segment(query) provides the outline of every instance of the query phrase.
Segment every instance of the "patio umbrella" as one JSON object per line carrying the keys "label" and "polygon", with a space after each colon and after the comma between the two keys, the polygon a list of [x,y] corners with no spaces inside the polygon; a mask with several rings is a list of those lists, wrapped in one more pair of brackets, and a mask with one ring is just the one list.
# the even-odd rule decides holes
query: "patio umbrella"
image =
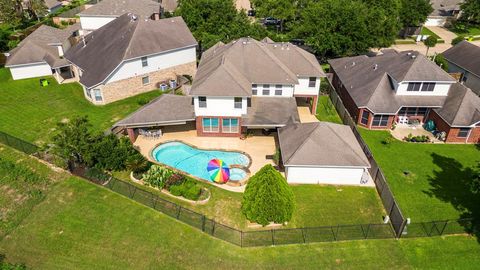
{"label": "patio umbrella", "polygon": [[213,159],[211,160],[210,160],[207,166],[207,170],[212,180],[217,183],[225,183],[229,180],[230,174],[230,170],[227,164],[221,160],[219,159]]}

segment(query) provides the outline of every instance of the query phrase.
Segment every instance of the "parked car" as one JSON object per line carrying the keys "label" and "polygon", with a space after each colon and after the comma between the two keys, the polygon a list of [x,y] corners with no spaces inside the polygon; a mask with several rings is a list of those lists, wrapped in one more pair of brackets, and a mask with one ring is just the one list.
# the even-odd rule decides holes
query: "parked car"
{"label": "parked car", "polygon": [[277,19],[272,17],[266,17],[268,18],[264,18],[263,23],[265,25],[278,25],[280,24],[280,20]]}

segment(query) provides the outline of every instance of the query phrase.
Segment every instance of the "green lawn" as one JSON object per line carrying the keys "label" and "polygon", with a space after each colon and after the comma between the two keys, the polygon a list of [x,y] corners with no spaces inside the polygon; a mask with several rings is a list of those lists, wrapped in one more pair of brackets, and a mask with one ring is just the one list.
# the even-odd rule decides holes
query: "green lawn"
{"label": "green lawn", "polygon": [[423,35],[427,35],[432,36],[438,39],[440,39],[440,37],[435,33],[426,27],[424,26],[423,28],[422,26],[421,33],[419,34]]}
{"label": "green lawn", "polygon": [[158,91],[154,91],[109,104],[104,106],[94,106],[85,99],[81,86],[76,83],[64,84],[58,85],[53,77],[49,77],[50,86],[44,87],[40,87],[38,78],[19,80],[16,81],[12,80],[9,70],[4,68],[0,68],[0,86],[2,97],[0,100],[0,130],[31,142],[38,143],[45,142],[49,137],[57,122],[79,115],[87,115],[96,130],[101,131],[108,129],[114,123],[140,107],[139,101],[144,101],[152,99],[160,94]]}
{"label": "green lawn", "polygon": [[0,242],[0,253],[5,254],[8,261],[22,263],[34,269],[153,269],[158,268],[177,269],[273,269],[277,268],[300,269],[323,268],[348,269],[416,269],[420,268],[439,269],[451,268],[462,269],[474,269],[480,262],[480,247],[475,238],[462,236],[422,239],[357,241],[255,248],[241,248],[211,237],[155,211],[109,191],[74,177],[56,185],[45,201],[38,205],[17,229]]}
{"label": "green lawn", "polygon": [[[299,227],[309,227],[344,224],[354,224],[381,223],[384,211],[375,189],[363,187],[343,187],[312,185],[291,185],[292,189],[295,195],[297,208],[293,216],[292,220],[288,223],[287,228]],[[241,207],[242,193],[231,192],[205,183],[200,183],[211,191],[211,199],[204,205],[193,205],[173,198],[148,187],[137,185],[142,188],[153,192],[168,200],[176,202],[184,207],[195,211],[226,225],[244,230],[248,230],[247,221],[241,212]],[[126,172],[113,174],[118,178],[131,183]]]}
{"label": "green lawn", "polygon": [[457,34],[457,35],[466,36],[475,36],[480,35],[480,27],[476,27],[473,26],[469,27],[465,28],[467,29],[460,29],[453,27],[449,29],[451,31]]}
{"label": "green lawn", "polygon": [[388,144],[384,144],[386,138],[391,135],[386,131],[371,131],[360,128],[360,132],[372,151],[375,158],[384,172],[388,182],[405,216],[412,218],[412,222],[460,218],[465,215],[478,215],[480,210],[480,199],[470,192],[470,182],[473,177],[472,170],[480,160],[480,147],[473,145],[451,144],[420,144],[408,143],[395,140]]}
{"label": "green lawn", "polygon": [[337,123],[342,123],[342,121],[337,112],[328,95],[321,95],[318,100],[316,117],[319,121],[323,121]]}

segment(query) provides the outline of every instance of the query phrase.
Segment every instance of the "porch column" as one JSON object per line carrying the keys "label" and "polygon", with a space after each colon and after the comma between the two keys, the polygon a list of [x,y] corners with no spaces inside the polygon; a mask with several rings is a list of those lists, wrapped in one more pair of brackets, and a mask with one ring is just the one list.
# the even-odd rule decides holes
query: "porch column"
{"label": "porch column", "polygon": [[136,141],[137,136],[135,130],[136,129],[131,128],[127,128],[127,133],[132,144]]}
{"label": "porch column", "polygon": [[312,107],[311,109],[311,113],[312,115],[316,115],[318,100],[318,95],[317,95],[313,97]]}

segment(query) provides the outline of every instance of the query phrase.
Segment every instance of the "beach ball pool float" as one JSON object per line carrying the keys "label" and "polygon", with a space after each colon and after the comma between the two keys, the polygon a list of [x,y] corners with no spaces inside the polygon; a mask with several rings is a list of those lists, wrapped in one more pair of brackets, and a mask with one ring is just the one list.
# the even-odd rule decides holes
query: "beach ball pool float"
{"label": "beach ball pool float", "polygon": [[228,182],[228,181],[230,177],[230,170],[227,164],[223,161],[219,159],[214,159],[210,160],[207,166],[207,170],[210,176],[210,179],[215,182],[218,183],[222,184]]}

